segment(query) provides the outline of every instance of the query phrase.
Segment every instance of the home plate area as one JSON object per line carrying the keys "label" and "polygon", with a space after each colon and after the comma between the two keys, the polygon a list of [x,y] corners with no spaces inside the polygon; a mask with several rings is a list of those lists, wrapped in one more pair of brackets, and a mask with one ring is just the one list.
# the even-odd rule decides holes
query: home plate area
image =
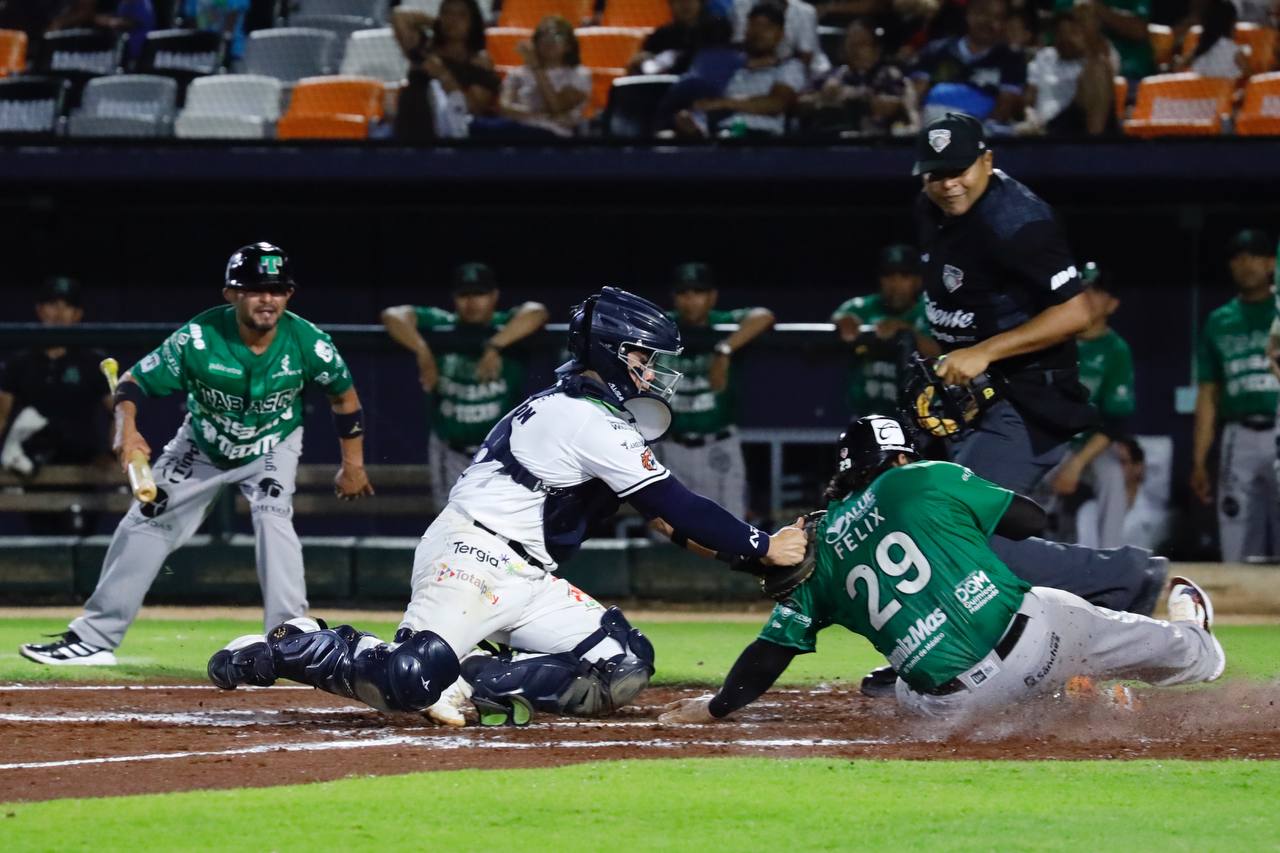
{"label": "home plate area", "polygon": [[638,703],[607,719],[574,719],[539,714],[527,728],[441,728],[419,715],[383,713],[310,688],[282,686],[226,692],[201,684],[129,685],[38,684],[0,686],[0,779],[9,800],[31,800],[289,784],[358,776],[481,767],[546,767],[586,761],[734,756],[939,759],[1280,758],[1280,733],[1274,728],[1280,686],[1239,683],[1207,689],[1139,691],[1140,708],[1130,711],[1093,697],[1058,697],[978,721],[931,722],[904,716],[892,700],[871,700],[846,686],[774,691],[726,721],[708,725],[663,725],[656,720],[665,703],[705,691],[656,687],[641,694]]}

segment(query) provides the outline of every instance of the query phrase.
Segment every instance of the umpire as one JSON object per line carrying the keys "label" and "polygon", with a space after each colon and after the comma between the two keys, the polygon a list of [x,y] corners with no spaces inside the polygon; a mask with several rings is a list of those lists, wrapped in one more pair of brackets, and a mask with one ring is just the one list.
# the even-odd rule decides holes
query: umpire
{"label": "umpire", "polygon": [[[957,386],[987,372],[1004,395],[952,447],[952,460],[1007,489],[1026,494],[1065,456],[1072,435],[1097,426],[1099,418],[1079,380],[1075,336],[1091,322],[1091,312],[1061,226],[1048,205],[1022,184],[995,168],[980,121],[962,113],[949,113],[920,131],[914,174],[922,177],[923,188],[915,207],[924,271],[925,309],[933,336],[945,350],[936,369],[939,377]],[[1017,542],[994,536],[991,547],[1014,572],[1035,585],[1064,589],[1103,607],[1149,614],[1161,589],[1168,561],[1137,547],[1097,550],[1031,538]]]}

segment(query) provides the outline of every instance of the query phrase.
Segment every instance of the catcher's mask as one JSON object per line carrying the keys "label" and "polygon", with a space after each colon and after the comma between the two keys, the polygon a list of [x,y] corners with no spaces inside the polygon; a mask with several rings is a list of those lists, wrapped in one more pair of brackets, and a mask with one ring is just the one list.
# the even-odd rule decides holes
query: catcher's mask
{"label": "catcher's mask", "polygon": [[926,359],[918,355],[913,356],[906,388],[906,401],[911,418],[918,428],[934,436],[956,440],[968,430],[974,428],[983,412],[1001,397],[988,374],[981,374],[964,385],[949,385],[936,374],[936,360]]}

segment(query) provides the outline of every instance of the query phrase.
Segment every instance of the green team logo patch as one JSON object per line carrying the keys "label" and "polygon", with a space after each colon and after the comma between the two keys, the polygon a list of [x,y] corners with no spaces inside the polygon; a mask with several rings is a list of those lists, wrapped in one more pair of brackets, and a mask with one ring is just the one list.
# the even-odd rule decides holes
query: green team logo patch
{"label": "green team logo patch", "polygon": [[277,255],[263,255],[260,259],[258,265],[258,270],[261,274],[275,276],[280,275],[280,270],[283,260],[281,256]]}

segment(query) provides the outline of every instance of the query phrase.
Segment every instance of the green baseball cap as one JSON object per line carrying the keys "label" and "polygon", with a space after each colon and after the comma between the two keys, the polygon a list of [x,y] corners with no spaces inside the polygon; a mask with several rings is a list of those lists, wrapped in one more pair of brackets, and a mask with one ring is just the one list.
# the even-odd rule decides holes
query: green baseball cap
{"label": "green baseball cap", "polygon": [[1238,232],[1231,240],[1228,245],[1228,257],[1233,258],[1240,254],[1246,254],[1269,257],[1276,253],[1277,247],[1275,238],[1263,230],[1254,228],[1247,228]]}
{"label": "green baseball cap", "polygon": [[81,306],[81,290],[78,281],[70,277],[57,275],[46,278],[39,289],[36,300],[38,304],[61,300],[72,306],[77,307]]}
{"label": "green baseball cap", "polygon": [[920,253],[915,247],[907,244],[894,244],[884,248],[881,252],[879,258],[879,275],[883,276],[898,273],[913,275],[919,274],[921,270]]}
{"label": "green baseball cap", "polygon": [[679,293],[693,290],[700,291],[707,291],[716,289],[715,278],[711,268],[708,264],[699,262],[681,263],[674,268],[672,279],[672,292]]}
{"label": "green baseball cap", "polygon": [[452,279],[453,293],[457,295],[483,294],[492,292],[497,289],[496,278],[492,270],[488,265],[478,262],[461,263],[455,268]]}

